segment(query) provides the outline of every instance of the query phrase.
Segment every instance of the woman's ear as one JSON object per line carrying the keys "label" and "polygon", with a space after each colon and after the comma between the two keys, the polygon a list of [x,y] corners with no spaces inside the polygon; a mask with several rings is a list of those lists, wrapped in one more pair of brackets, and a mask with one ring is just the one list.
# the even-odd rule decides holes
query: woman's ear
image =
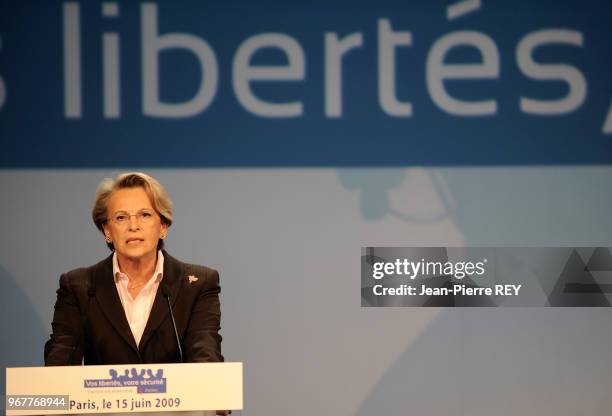
{"label": "woman's ear", "polygon": [[103,224],[103,232],[105,237],[105,241],[108,243],[111,243],[112,241],[111,235],[106,224]]}

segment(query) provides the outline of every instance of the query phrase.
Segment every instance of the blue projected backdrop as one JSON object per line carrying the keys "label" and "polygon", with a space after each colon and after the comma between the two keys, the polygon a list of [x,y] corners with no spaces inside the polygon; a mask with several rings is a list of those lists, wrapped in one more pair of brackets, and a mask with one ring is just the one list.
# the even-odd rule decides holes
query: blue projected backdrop
{"label": "blue projected backdrop", "polygon": [[612,162],[612,70],[610,26],[612,6],[605,0],[516,2],[459,1],[409,2],[390,1],[338,3],[316,1],[300,7],[280,1],[266,2],[265,9],[257,2],[68,2],[4,1],[0,7],[0,135],[4,151],[0,155],[0,167],[106,167],[130,165],[163,167],[268,166],[411,166],[604,164]]}

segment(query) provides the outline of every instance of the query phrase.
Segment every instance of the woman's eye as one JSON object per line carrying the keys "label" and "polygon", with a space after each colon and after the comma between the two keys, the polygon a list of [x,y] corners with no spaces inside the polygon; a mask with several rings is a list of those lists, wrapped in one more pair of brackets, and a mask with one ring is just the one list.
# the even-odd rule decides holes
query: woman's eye
{"label": "woman's eye", "polygon": [[115,220],[119,222],[126,221],[128,217],[127,215],[117,215],[116,217],[115,215]]}
{"label": "woman's eye", "polygon": [[146,218],[148,218],[152,216],[152,214],[148,212],[143,212],[141,215]]}

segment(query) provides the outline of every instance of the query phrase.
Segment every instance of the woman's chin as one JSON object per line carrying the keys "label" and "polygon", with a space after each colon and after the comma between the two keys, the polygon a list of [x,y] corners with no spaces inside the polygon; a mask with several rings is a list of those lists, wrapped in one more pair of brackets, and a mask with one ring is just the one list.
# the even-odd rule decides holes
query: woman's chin
{"label": "woman's chin", "polygon": [[136,246],[131,246],[123,247],[119,250],[117,250],[118,255],[129,258],[133,260],[145,258],[150,256],[155,255],[156,251],[155,249],[152,250],[146,247],[140,245]]}

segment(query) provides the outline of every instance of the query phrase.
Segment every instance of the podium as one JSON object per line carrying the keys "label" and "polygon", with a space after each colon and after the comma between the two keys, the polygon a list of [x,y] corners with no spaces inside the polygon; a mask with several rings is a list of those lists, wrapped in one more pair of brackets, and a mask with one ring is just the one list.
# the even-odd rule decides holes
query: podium
{"label": "podium", "polygon": [[243,406],[243,363],[183,363],[171,364],[35,367],[6,368],[6,415],[101,414],[107,413],[122,414],[146,413],[150,416],[155,413],[198,411],[231,410],[241,410]]}

